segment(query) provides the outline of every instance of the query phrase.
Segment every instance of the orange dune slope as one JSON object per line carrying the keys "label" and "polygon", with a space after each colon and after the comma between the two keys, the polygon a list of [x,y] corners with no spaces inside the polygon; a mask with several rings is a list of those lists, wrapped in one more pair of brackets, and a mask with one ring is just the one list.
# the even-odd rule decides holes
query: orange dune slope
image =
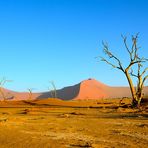
{"label": "orange dune slope", "polygon": [[109,97],[107,91],[106,93],[106,88],[107,90],[108,86],[100,82],[95,80],[96,79],[87,79],[89,80],[85,80],[81,82],[80,86],[80,90],[78,94],[74,99],[78,100],[89,99],[94,99],[105,98]]}

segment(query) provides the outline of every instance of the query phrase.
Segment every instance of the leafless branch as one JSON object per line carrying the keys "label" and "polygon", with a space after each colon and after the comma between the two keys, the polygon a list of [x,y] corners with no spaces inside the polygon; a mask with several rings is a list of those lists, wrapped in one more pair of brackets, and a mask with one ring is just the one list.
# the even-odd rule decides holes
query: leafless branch
{"label": "leafless branch", "polygon": [[110,65],[114,68],[117,68],[123,71],[125,70],[123,69],[121,61],[114,55],[110,52],[112,51],[109,51],[108,44],[103,42],[102,43],[104,48],[103,49],[104,53],[111,59],[113,59],[118,62],[118,66],[117,66],[105,59],[106,58],[101,57],[101,61],[103,61]]}
{"label": "leafless branch", "polygon": [[120,36],[124,39],[123,40],[125,47],[129,54],[130,56],[131,61],[132,59],[132,53],[129,48],[127,44],[127,37],[126,37],[122,35]]}
{"label": "leafless branch", "polygon": [[132,68],[130,74],[129,72],[130,75],[138,78],[138,75],[137,75],[133,73],[133,69]]}
{"label": "leafless branch", "polygon": [[147,68],[145,68],[143,72],[142,71],[141,76],[145,74],[148,70],[148,66]]}
{"label": "leafless branch", "polygon": [[146,75],[143,80],[142,82],[142,86],[143,86],[145,82],[148,78],[148,75]]}
{"label": "leafless branch", "polygon": [[101,61],[103,61],[112,66],[114,68],[116,68],[119,67],[115,65],[110,62],[109,61],[102,57],[100,57],[101,59]]}

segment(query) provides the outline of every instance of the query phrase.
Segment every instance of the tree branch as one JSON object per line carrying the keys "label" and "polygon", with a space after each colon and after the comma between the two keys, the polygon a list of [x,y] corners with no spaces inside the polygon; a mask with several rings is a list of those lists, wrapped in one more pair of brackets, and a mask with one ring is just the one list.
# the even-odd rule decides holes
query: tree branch
{"label": "tree branch", "polygon": [[147,68],[145,68],[143,72],[142,71],[141,76],[145,74],[148,70],[148,66]]}
{"label": "tree branch", "polygon": [[130,74],[129,72],[130,75],[135,77],[138,78],[138,75],[134,74],[132,68]]}
{"label": "tree branch", "polygon": [[103,61],[110,65],[114,68],[115,68],[119,67],[115,65],[105,59],[106,58],[100,57],[101,59],[101,61]]}
{"label": "tree branch", "polygon": [[129,65],[126,69],[128,71],[131,67],[132,66],[135,64],[140,63],[142,63],[148,61],[144,58],[139,59],[141,60],[131,61]]}
{"label": "tree branch", "polygon": [[124,44],[126,49],[128,52],[130,56],[130,60],[132,61],[132,53],[129,48],[127,44],[127,37],[126,37],[122,35],[121,36],[123,39]]}
{"label": "tree branch", "polygon": [[106,55],[111,59],[111,58],[117,61],[118,62],[118,66],[115,65],[105,59],[106,58],[101,57],[101,61],[103,61],[110,65],[114,68],[117,68],[123,71],[125,70],[123,69],[121,61],[109,51],[108,46],[108,44],[103,42],[102,42],[104,49],[103,50]]}
{"label": "tree branch", "polygon": [[147,78],[148,80],[148,75],[146,75],[143,80],[142,82],[142,86],[143,86],[145,81],[146,81]]}
{"label": "tree branch", "polygon": [[139,48],[137,47],[138,37],[139,33],[138,33],[134,36],[136,37],[132,36],[133,46],[134,48],[133,49],[134,59],[132,60],[140,59],[137,53],[137,52]]}

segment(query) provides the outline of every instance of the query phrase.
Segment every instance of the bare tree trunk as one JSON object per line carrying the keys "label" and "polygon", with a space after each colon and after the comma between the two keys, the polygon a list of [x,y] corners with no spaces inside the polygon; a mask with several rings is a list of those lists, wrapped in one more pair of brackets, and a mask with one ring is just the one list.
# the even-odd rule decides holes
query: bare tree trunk
{"label": "bare tree trunk", "polygon": [[133,100],[136,99],[136,91],[131,78],[127,70],[125,70],[125,74],[129,84],[132,96]]}
{"label": "bare tree trunk", "polygon": [[137,106],[138,102],[137,101],[136,91],[131,78],[129,72],[128,74],[128,70],[125,70],[125,74],[129,84],[132,96],[132,106],[135,106],[133,107]]}
{"label": "bare tree trunk", "polygon": [[127,70],[125,73],[125,74],[127,78],[130,88],[132,96],[132,106],[134,107],[138,107],[139,109],[141,101],[143,97],[143,92],[142,94],[143,90],[143,87],[142,78],[140,74],[138,78],[138,83],[136,89],[135,88],[133,84],[132,80],[129,73],[128,72]]}

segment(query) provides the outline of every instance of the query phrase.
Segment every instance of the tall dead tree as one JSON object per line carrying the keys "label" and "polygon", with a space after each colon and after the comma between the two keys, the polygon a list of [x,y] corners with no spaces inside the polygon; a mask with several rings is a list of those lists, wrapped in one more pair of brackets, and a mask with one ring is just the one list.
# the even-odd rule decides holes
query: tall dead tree
{"label": "tall dead tree", "polygon": [[[123,65],[120,59],[112,53],[109,49],[108,44],[103,42],[103,50],[105,54],[106,54],[109,59],[103,58],[105,57],[100,57],[101,59],[101,61],[105,62],[114,68],[118,69],[124,73],[128,81],[130,88],[132,96],[132,106],[136,107],[140,106],[140,103],[143,97],[143,91],[144,83],[148,77],[148,75],[146,75],[147,70],[148,72],[148,67],[147,67],[143,70],[142,71],[143,63],[144,63],[148,61],[148,59],[144,57],[140,57],[138,53],[139,48],[137,44],[138,40],[138,34],[134,35],[136,36],[132,36],[131,41],[132,39],[132,43],[131,48],[128,44],[127,41],[127,37],[126,37],[122,35],[122,37],[125,48],[127,51],[129,55],[129,62],[127,66],[125,68]],[[136,77],[137,79],[137,85],[135,88],[132,77]],[[137,70],[136,75],[133,71],[133,66],[137,66]],[[112,60],[114,61],[109,61]],[[115,63],[117,64],[114,64]]]}

